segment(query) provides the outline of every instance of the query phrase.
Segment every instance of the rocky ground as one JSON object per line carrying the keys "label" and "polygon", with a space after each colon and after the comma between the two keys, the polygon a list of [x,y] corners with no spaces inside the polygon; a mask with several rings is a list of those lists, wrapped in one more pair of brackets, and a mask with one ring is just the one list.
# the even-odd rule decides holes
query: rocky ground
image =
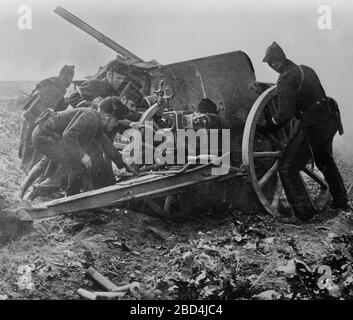
{"label": "rocky ground", "polygon": [[[349,299],[353,293],[352,289],[353,217],[352,212],[334,212],[326,208],[318,220],[310,224],[298,226],[282,223],[262,214],[247,215],[236,211],[225,212],[224,214],[198,213],[192,216],[179,214],[160,219],[125,209],[85,212],[64,215],[35,222],[32,230],[27,230],[7,216],[23,205],[15,197],[23,175],[19,168],[17,153],[19,138],[20,118],[18,113],[8,109],[4,101],[0,113],[0,202],[0,299],[80,299],[77,290],[81,288],[91,291],[105,291],[87,275],[87,269],[92,266],[118,286],[135,282],[133,289],[125,291],[121,299]],[[353,181],[353,166],[347,162],[338,160],[348,189]]]}

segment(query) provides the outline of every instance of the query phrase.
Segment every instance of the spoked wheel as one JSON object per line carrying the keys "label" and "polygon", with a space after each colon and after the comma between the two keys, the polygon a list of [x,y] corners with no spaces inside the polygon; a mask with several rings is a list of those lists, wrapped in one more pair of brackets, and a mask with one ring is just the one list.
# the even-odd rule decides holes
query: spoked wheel
{"label": "spoked wheel", "polygon": [[[132,205],[132,209],[143,213],[160,217],[164,216],[173,211],[177,198],[173,194],[168,196],[156,197],[152,199],[149,198],[138,201],[135,201]],[[155,134],[160,128],[155,118],[160,110],[160,106],[156,104],[147,109],[141,117],[138,122],[138,129],[143,137],[147,134],[151,133]],[[139,171],[139,175],[150,174],[150,171],[158,170],[160,166],[154,162],[153,164],[134,164],[134,169],[138,168],[140,172]],[[145,154],[148,147],[154,156],[155,150],[157,146],[153,144],[147,144],[144,138],[142,138],[141,152]],[[131,143],[134,137],[134,135],[130,133],[131,137],[124,139],[126,144]],[[121,137],[117,136],[116,138],[120,140],[115,143],[118,148],[121,144],[120,141]]]}
{"label": "spoked wheel", "polygon": [[[242,161],[247,170],[249,178],[260,203],[267,212],[274,216],[279,216],[283,208],[290,207],[285,195],[279,176],[278,171],[279,164],[282,153],[288,142],[298,128],[298,122],[293,120],[284,127],[271,134],[260,133],[257,129],[259,124],[263,124],[277,112],[277,103],[276,86],[273,86],[262,93],[254,103],[247,118],[243,135],[242,148]],[[313,161],[310,161],[304,170],[300,173],[308,194],[313,203],[317,208],[321,208],[325,206],[329,196],[328,187],[321,174],[315,166]]]}

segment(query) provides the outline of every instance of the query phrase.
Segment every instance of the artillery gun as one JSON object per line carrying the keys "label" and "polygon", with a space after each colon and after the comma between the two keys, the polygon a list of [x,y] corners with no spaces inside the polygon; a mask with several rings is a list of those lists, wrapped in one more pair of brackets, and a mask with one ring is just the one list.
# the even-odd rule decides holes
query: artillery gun
{"label": "artillery gun", "polygon": [[[218,113],[221,129],[230,129],[230,152],[219,156],[207,156],[208,161],[201,163],[195,163],[195,159],[191,159],[185,164],[174,166],[154,167],[144,170],[137,176],[112,186],[46,202],[28,209],[28,213],[34,218],[42,218],[64,213],[104,207],[125,205],[131,203],[142,205],[141,210],[147,207],[157,214],[165,214],[173,210],[173,203],[178,202],[178,210],[189,211],[219,207],[223,204],[248,212],[263,210],[274,216],[279,216],[280,207],[288,205],[277,171],[283,148],[296,130],[295,120],[276,133],[264,135],[257,130],[259,124],[263,124],[277,109],[276,86],[270,83],[257,82],[253,66],[248,55],[240,50],[161,66],[156,61],[146,62],[88,25],[61,7],[56,7],[55,12],[59,15],[116,52],[120,61],[135,68],[136,74],[140,73],[143,84],[143,94],[148,95],[156,91],[162,83],[173,91],[173,99],[167,97],[169,110],[161,116],[170,123],[169,128],[181,127],[195,110],[201,98],[208,98],[218,106]],[[328,186],[311,163],[301,174],[311,198],[319,207],[325,205],[328,197]],[[161,109],[157,102],[144,112],[139,122],[141,128],[148,121],[153,121]],[[215,175],[211,172],[224,158],[230,156],[229,170],[223,175]],[[102,67],[94,77],[102,77],[106,69]],[[198,160],[205,155],[199,154]]]}

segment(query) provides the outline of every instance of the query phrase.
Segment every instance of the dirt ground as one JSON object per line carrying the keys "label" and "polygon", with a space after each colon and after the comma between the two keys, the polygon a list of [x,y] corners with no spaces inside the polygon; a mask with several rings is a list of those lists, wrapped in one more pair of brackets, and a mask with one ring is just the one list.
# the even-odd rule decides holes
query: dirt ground
{"label": "dirt ground", "polygon": [[[230,210],[222,214],[209,212],[190,215],[177,214],[161,219],[124,209],[117,209],[103,212],[99,210],[64,215],[35,222],[31,231],[8,217],[9,213],[13,213],[23,204],[15,198],[23,175],[19,168],[17,156],[19,138],[20,118],[18,112],[8,111],[5,104],[0,111],[0,202],[0,299],[80,299],[77,290],[81,288],[91,291],[105,291],[86,275],[86,269],[92,266],[118,286],[134,282],[136,284],[120,299],[339,299],[350,299],[353,279],[351,271],[353,249],[352,212],[334,212],[326,208],[318,220],[310,224],[298,226],[282,223],[261,213],[250,215]],[[318,288],[316,284],[321,274],[317,268],[324,264],[330,266],[334,285],[331,289]],[[342,160],[338,160],[346,185],[350,189],[353,175],[353,166]],[[24,287],[21,268],[29,270],[31,285]]]}

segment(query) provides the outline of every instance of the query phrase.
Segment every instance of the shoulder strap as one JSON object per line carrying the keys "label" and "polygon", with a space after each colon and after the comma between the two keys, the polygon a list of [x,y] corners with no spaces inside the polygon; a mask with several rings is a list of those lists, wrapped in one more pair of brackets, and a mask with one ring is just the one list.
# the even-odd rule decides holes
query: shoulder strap
{"label": "shoulder strap", "polygon": [[302,67],[303,66],[298,65],[301,75],[301,78],[300,83],[296,92],[299,93],[301,90],[303,86],[304,80],[304,71]]}

